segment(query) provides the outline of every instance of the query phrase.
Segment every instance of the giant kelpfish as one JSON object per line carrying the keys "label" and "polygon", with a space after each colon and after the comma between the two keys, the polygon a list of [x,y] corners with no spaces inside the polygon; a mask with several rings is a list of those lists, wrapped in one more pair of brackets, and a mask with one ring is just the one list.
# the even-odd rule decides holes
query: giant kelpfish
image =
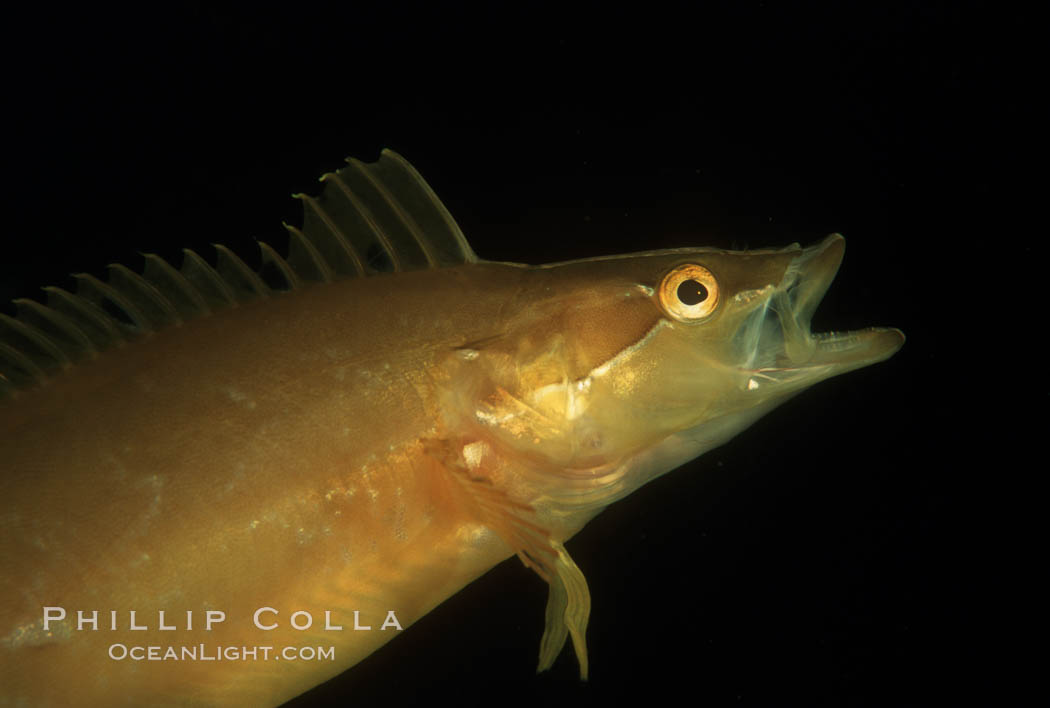
{"label": "giant kelpfish", "polygon": [[[221,245],[213,262],[187,249],[180,268],[149,254],[141,273],[113,264],[105,280],[83,273],[74,292],[48,287],[46,304],[20,298],[15,316],[0,315],[0,621],[0,705],[277,705],[357,663],[494,565],[515,554],[550,585],[538,668],[549,668],[569,636],[585,678],[589,586],[563,544],[605,507],[656,477],[719,445],[792,396],[824,379],[886,359],[902,346],[904,335],[892,327],[813,335],[809,322],[843,257],[844,239],[835,234],[812,246],[740,251],[686,247],[536,266],[480,260],[433,191],[403,158],[388,150],[374,164],[355,161],[325,178],[321,196],[304,196],[304,227],[291,228],[287,257],[264,244],[258,272]],[[276,652],[327,646],[325,661],[281,661]]]}

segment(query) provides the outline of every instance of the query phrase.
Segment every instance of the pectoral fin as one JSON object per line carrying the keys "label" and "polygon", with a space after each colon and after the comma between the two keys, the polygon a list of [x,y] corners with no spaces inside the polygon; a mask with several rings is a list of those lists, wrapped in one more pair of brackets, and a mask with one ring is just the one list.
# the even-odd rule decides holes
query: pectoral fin
{"label": "pectoral fin", "polygon": [[551,545],[559,554],[554,562],[555,572],[547,579],[550,587],[546,610],[545,629],[541,642],[538,672],[549,669],[561,651],[567,635],[571,635],[576,655],[579,663],[581,680],[588,679],[588,660],[585,634],[591,606],[589,591],[584,575],[560,543],[552,541]]}
{"label": "pectoral fin", "polygon": [[471,498],[479,519],[510,546],[526,566],[531,568],[549,584],[549,593],[545,616],[545,630],[541,639],[538,672],[549,669],[563,648],[567,637],[571,636],[578,661],[582,681],[588,678],[588,661],[585,634],[591,606],[589,590],[584,576],[561,543],[551,537],[551,533],[539,522],[532,507],[514,500],[496,486],[486,474],[484,460],[465,460],[461,452],[466,446],[445,440],[428,440],[424,448],[459,480]]}

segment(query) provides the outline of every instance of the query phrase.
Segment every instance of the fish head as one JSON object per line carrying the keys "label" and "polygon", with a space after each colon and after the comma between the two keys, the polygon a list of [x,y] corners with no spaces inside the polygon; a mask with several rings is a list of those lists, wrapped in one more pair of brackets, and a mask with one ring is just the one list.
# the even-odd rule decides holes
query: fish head
{"label": "fish head", "polygon": [[903,333],[891,327],[815,334],[809,329],[813,314],[836,274],[844,252],[844,238],[836,234],[806,249],[796,244],[782,249],[733,251],[709,248],[677,249],[556,264],[532,269],[517,291],[506,333],[497,347],[502,356],[489,360],[493,384],[477,402],[474,417],[504,445],[558,470],[561,476],[583,481],[585,489],[606,488],[605,503],[725,441],[782,402],[815,383],[889,358],[904,343]]}

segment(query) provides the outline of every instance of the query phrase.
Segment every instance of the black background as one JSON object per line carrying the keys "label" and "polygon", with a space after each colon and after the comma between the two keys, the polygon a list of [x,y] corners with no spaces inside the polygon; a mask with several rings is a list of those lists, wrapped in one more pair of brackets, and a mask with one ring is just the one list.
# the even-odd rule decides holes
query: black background
{"label": "black background", "polygon": [[568,545],[592,586],[591,681],[581,685],[569,650],[547,675],[533,675],[547,588],[516,561],[502,564],[351,671],[288,705],[414,705],[430,699],[472,704],[655,698],[665,694],[707,705],[943,705],[1000,691],[989,663],[988,541],[974,519],[977,465],[956,422],[976,401],[955,376],[979,345],[971,329],[956,328],[957,298],[981,296],[968,248],[1003,237],[986,226],[999,176],[1010,168],[1009,127],[1018,105],[1002,64],[1013,21],[977,3],[883,3],[845,8],[742,2],[687,11],[640,4],[625,9],[596,4],[481,9],[450,3],[379,11],[350,4],[237,12],[204,7],[22,11],[5,19],[1,299],[30,296],[82,269],[101,275],[112,260],[138,266],[137,251],[157,252],[178,262],[179,249],[219,241],[254,259],[253,238],[284,244],[280,222],[300,223],[293,191],[317,192],[316,178],[350,154],[370,162],[389,146],[416,166],[446,203],[481,258],[534,263],[676,246],[763,247],[812,242],[835,230],[848,237],[845,263],[816,317],[815,330],[891,325],[906,331],[908,343],[891,361],[823,384],[780,408],[727,445],[647,486],[603,513]]}

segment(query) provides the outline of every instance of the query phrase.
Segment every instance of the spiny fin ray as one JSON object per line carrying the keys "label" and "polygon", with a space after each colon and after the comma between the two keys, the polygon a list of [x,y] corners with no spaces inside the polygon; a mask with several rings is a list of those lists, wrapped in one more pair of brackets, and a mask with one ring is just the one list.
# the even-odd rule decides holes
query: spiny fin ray
{"label": "spiny fin ray", "polygon": [[138,308],[146,318],[151,329],[155,329],[179,322],[180,318],[175,307],[160,291],[155,285],[121,264],[109,264],[108,284]]}
{"label": "spiny fin ray", "polygon": [[210,309],[219,309],[236,304],[238,300],[234,285],[228,282],[205,260],[195,252],[189,249],[183,249],[184,259],[180,273],[202,299],[206,302]]}
{"label": "spiny fin ray", "polygon": [[377,162],[368,164],[350,158],[344,168],[323,176],[324,189],[318,197],[294,195],[304,203],[303,229],[286,225],[289,241],[287,257],[260,241],[261,265],[257,272],[226,247],[216,243],[214,265],[187,248],[178,269],[155,254],[142,254],[146,262],[141,274],[119,264],[110,265],[105,282],[89,274],[76,274],[76,294],[57,287],[45,287],[47,305],[24,299],[16,301],[16,316],[0,315],[0,396],[45,382],[54,373],[102,351],[164,328],[225,308],[314,284],[347,278],[472,263],[478,260],[452,217],[417,171],[396,153],[385,149]]}
{"label": "spiny fin ray", "polygon": [[115,345],[124,340],[115,321],[90,301],[57,287],[49,286],[44,288],[48,295],[47,306],[76,324],[77,328],[87,337],[96,351],[100,351]]}
{"label": "spiny fin ray", "polygon": [[142,277],[158,290],[163,299],[168,303],[179,318],[183,320],[210,313],[210,309],[205,294],[199,291],[182,272],[174,268],[163,259],[155,254],[144,254],[145,266]]}
{"label": "spiny fin ray", "polygon": [[33,328],[64,352],[71,361],[94,356],[99,351],[82,330],[68,318],[57,311],[35,301],[23,298],[14,301],[17,309],[18,320],[24,324]]}

